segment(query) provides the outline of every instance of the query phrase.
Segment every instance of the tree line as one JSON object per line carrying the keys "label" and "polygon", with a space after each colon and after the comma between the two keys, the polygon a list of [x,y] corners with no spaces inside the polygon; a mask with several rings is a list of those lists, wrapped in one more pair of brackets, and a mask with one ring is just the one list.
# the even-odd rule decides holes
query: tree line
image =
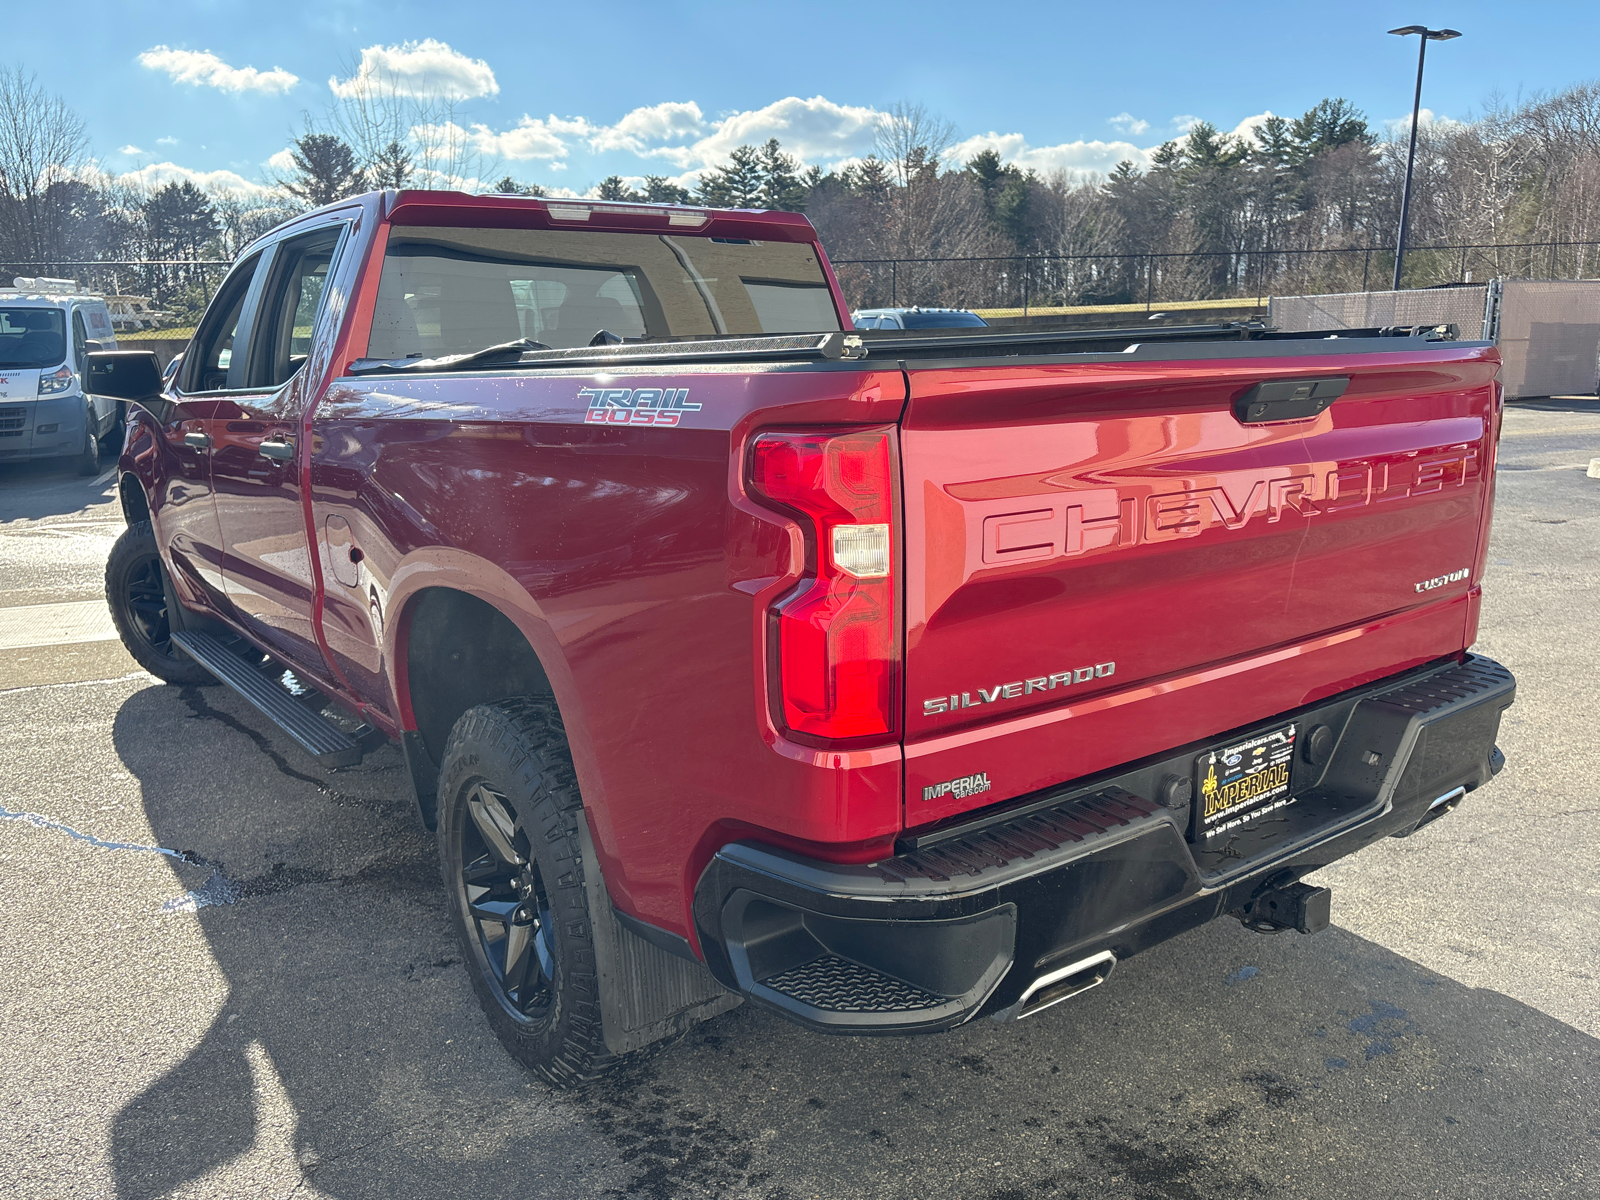
{"label": "tree line", "polygon": [[[776,139],[737,148],[689,188],[664,176],[608,177],[590,191],[599,198],[804,211],[812,218],[853,304],[1077,304],[1376,289],[1389,285],[1409,129],[1379,131],[1347,100],[1328,97],[1297,117],[1269,116],[1241,137],[1201,121],[1151,153],[1147,164],[1122,163],[1103,178],[1026,170],[988,149],[954,162],[955,129],[920,105],[899,104],[878,123],[871,154],[836,169],[807,168]],[[0,273],[38,262],[230,260],[253,238],[295,213],[373,188],[442,185],[499,177],[490,190],[540,196],[546,189],[510,174],[462,129],[449,99],[402,95],[379,79],[348,88],[326,118],[308,124],[256,199],[181,181],[146,187],[95,168],[81,118],[22,69],[0,70]],[[1419,133],[1406,265],[1408,287],[1508,275],[1575,278],[1600,273],[1594,242],[1600,241],[1600,81],[1510,104],[1493,101],[1476,120],[1425,123]],[[181,315],[202,306],[216,270],[151,265],[136,272],[98,272],[94,286],[151,292]],[[1469,244],[1538,246],[1535,250],[1429,249]]]}

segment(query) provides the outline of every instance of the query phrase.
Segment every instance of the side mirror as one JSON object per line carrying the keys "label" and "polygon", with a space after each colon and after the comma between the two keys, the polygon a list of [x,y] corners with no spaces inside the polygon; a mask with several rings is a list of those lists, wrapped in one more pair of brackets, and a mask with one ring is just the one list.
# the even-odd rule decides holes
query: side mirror
{"label": "side mirror", "polygon": [[84,346],[87,353],[97,353],[103,351],[102,343],[97,340],[89,339],[84,341]]}
{"label": "side mirror", "polygon": [[155,352],[138,350],[92,351],[88,356],[88,378],[85,390],[91,394],[133,401],[147,400],[162,393],[162,377],[159,359]]}

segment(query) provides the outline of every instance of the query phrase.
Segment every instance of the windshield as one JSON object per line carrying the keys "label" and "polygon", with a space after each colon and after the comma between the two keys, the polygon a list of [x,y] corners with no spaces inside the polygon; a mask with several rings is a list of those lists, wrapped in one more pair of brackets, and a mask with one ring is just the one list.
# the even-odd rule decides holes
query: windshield
{"label": "windshield", "polygon": [[951,311],[949,312],[906,312],[900,315],[906,329],[976,327],[987,327],[987,322],[973,312]]}
{"label": "windshield", "polygon": [[626,340],[838,331],[842,328],[815,247],[810,244],[574,230],[481,230],[399,226],[390,233],[367,357],[385,359],[465,353],[525,338],[559,350],[586,346],[603,330]]}
{"label": "windshield", "polygon": [[61,310],[50,308],[0,308],[0,368],[45,368],[62,363],[66,357],[65,317]]}

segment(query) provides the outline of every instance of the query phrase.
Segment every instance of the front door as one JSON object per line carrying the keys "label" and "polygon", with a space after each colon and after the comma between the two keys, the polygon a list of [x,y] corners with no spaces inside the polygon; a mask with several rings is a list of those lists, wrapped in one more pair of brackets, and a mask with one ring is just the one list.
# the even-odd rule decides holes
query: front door
{"label": "front door", "polygon": [[237,620],[267,649],[321,677],[327,670],[314,628],[316,585],[302,504],[300,426],[313,385],[304,366],[323,305],[327,281],[347,225],[337,220],[272,246],[248,338],[242,390],[233,393],[234,407],[212,422],[212,482],[224,547],[223,574],[225,593]]}
{"label": "front door", "polygon": [[[168,550],[178,589],[189,603],[226,614],[230,607],[225,596],[222,568],[222,542],[212,490],[210,457],[218,415],[237,410],[236,392],[243,387],[243,338],[260,288],[263,257],[259,252],[231,269],[184,355],[183,365],[167,396],[170,406],[162,406],[163,445],[150,449],[167,457],[159,494],[152,497],[152,521],[158,541]],[[234,362],[236,347],[240,362]]]}

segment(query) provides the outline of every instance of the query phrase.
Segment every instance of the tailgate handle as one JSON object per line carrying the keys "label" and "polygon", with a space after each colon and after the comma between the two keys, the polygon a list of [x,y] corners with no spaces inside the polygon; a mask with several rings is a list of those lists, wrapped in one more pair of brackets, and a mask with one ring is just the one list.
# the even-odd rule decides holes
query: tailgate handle
{"label": "tailgate handle", "polygon": [[1258,383],[1235,400],[1234,411],[1239,422],[1249,424],[1305,419],[1319,415],[1344,393],[1350,381],[1348,376],[1305,380],[1289,380]]}

